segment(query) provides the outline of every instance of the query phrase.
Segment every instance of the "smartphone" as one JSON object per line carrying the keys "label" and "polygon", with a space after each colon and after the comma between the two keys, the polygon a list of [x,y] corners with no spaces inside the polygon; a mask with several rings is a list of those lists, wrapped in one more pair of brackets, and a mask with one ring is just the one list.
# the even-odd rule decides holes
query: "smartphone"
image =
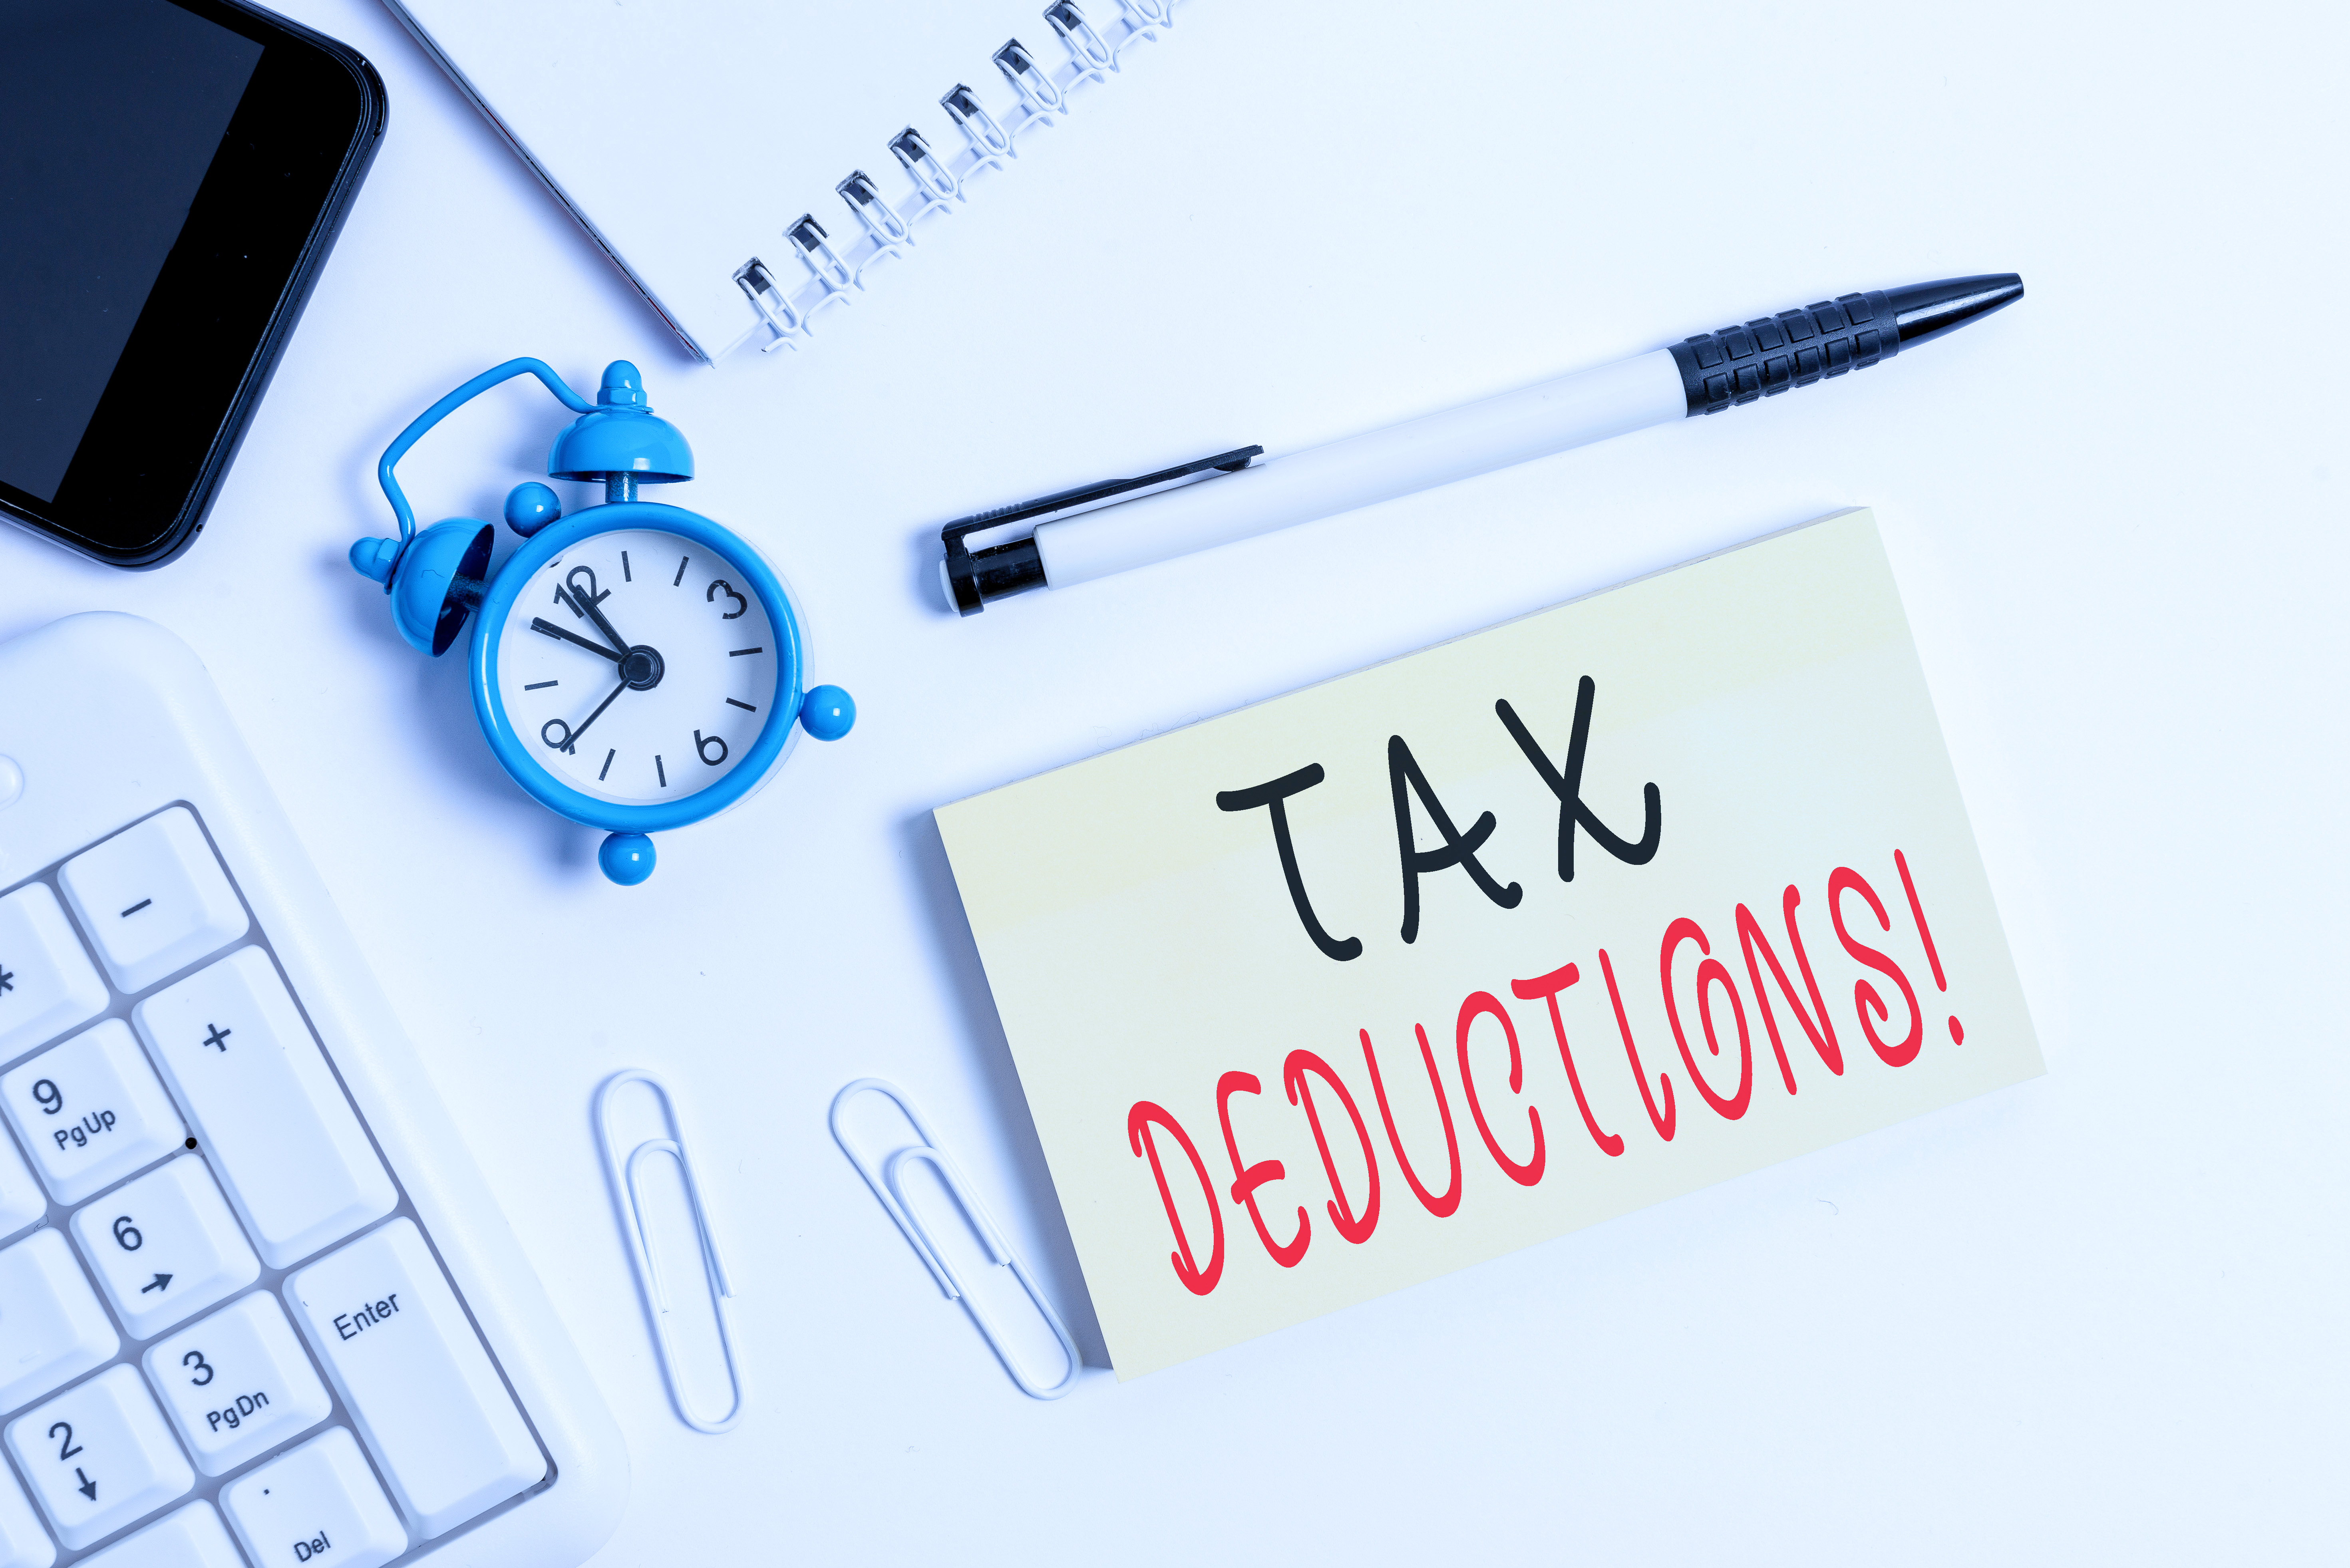
{"label": "smartphone", "polygon": [[0,54],[9,79],[0,97],[0,513],[88,556],[129,569],[161,566],[193,542],[377,149],[387,119],[383,86],[369,61],[347,47],[240,0],[0,0]]}

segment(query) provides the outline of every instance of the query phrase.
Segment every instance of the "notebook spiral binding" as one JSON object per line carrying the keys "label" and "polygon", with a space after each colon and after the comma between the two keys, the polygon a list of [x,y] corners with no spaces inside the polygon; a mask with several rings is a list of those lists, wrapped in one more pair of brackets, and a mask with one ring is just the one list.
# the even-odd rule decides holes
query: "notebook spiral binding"
{"label": "notebook spiral binding", "polygon": [[1020,134],[1066,118],[1071,93],[1118,71],[1123,51],[1173,26],[1176,0],[1118,0],[1118,19],[1097,26],[1073,0],[1055,0],[1041,13],[1067,57],[1058,66],[1041,60],[1017,38],[1007,40],[991,57],[1017,100],[1000,117],[991,112],[970,86],[957,82],[939,101],[964,144],[959,151],[939,152],[919,129],[910,124],[885,143],[905,176],[907,192],[893,202],[865,170],[853,170],[834,187],[859,226],[838,244],[812,212],[803,213],[782,230],[788,247],[779,266],[753,255],[733,275],[754,317],[750,334],[765,333],[762,352],[797,347],[812,335],[816,317],[828,305],[851,303],[875,264],[915,245],[917,224],[967,200],[970,180],[1016,157]]}

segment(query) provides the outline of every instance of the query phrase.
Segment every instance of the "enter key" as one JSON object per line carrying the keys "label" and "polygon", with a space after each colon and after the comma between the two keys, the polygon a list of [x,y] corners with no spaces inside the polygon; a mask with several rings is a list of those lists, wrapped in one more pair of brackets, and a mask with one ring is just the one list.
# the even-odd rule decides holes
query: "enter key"
{"label": "enter key", "polygon": [[286,1303],[330,1377],[398,1502],[421,1539],[436,1537],[536,1483],[547,1471],[546,1459],[414,1222],[403,1216],[286,1278]]}

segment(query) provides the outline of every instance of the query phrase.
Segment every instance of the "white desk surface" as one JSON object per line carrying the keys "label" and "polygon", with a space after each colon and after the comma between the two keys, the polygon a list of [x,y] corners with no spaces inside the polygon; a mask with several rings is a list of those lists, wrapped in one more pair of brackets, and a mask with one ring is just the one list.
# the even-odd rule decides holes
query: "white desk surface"
{"label": "white desk surface", "polygon": [[[287,9],[367,53],[390,88],[390,135],[201,543],[166,570],[130,576],[0,533],[0,636],[99,607],[149,615],[200,650],[372,961],[629,1438],[634,1490],[602,1565],[740,1562],[2290,1562],[2331,1555],[2345,1436],[2345,866],[2342,365],[2344,13],[2330,5],[1574,8],[1203,0],[898,263],[807,351],[697,367],[388,15],[367,0],[291,0]],[[1082,1287],[929,811],[935,805],[1856,502],[1881,519],[2050,1064],[2047,1077],[1122,1386],[1098,1366],[1058,1405],[1024,1398],[930,1280],[825,1132],[831,1092],[873,1072],[916,1092],[1100,1360]],[[599,879],[592,834],[552,819],[505,781],[474,727],[461,660],[411,654],[344,550],[390,524],[372,464],[413,412],[483,366],[542,355],[583,386],[624,355],[693,442],[703,477],[672,495],[764,546],[812,609],[816,673],[857,695],[856,734],[800,753],[747,810],[663,837],[660,874],[632,892]],[[1247,442],[1293,448],[1847,289],[2012,268],[2030,287],[2021,306],[1869,374],[960,622],[936,600],[936,524],[974,506]],[[588,1127],[592,1086],[627,1064],[658,1067],[680,1088],[735,1278],[754,1407],[735,1434],[695,1437],[670,1415]],[[492,517],[567,416],[520,383],[436,431],[401,469],[421,513]],[[777,187],[823,192],[845,170],[795,171],[780,152]]]}

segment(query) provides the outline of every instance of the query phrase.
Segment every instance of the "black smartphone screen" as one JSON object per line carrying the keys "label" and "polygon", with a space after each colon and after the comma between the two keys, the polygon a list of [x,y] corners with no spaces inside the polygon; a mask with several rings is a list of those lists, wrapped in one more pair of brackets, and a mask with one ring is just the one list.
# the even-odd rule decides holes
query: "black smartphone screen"
{"label": "black smartphone screen", "polygon": [[90,0],[40,5],[12,0],[5,96],[0,99],[0,205],[12,216],[0,242],[0,362],[10,366],[12,416],[0,420],[0,479],[42,501],[53,501],[265,47],[162,0]]}
{"label": "black smartphone screen", "polygon": [[381,88],[359,56],[234,0],[0,0],[0,506],[65,543],[120,566],[158,565],[192,539],[381,130]]}

